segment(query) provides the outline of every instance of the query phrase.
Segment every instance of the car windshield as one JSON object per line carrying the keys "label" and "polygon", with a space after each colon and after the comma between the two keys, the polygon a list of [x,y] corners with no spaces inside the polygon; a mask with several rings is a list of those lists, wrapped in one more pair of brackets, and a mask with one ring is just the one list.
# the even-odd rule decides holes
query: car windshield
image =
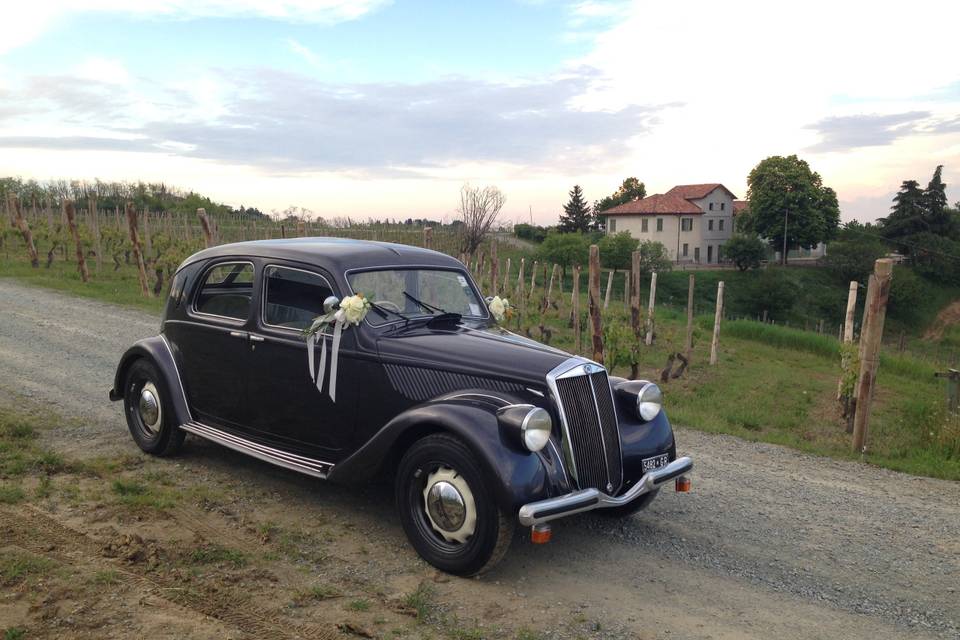
{"label": "car windshield", "polygon": [[[407,318],[436,315],[443,312],[475,317],[487,317],[487,312],[484,303],[480,300],[463,272],[454,270],[412,268],[408,269],[387,269],[358,272],[347,275],[352,291],[362,294],[376,306],[386,310],[400,313]],[[378,325],[397,320],[396,316],[388,314],[384,316],[375,309],[366,316],[371,324]]]}

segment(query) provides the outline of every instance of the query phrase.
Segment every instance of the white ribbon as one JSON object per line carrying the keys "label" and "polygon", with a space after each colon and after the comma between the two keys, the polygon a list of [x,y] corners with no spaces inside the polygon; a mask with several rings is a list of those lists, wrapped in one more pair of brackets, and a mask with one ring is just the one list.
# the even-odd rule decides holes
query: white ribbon
{"label": "white ribbon", "polygon": [[[317,334],[311,334],[307,339],[308,363],[311,379],[315,382],[317,390],[322,392],[322,388],[326,375],[327,349],[326,336],[321,332]],[[338,319],[334,322],[333,341],[331,352],[330,378],[328,388],[328,393],[332,401],[336,403],[336,387],[339,353],[344,320]],[[318,339],[321,347],[319,367],[315,368],[314,349]]]}

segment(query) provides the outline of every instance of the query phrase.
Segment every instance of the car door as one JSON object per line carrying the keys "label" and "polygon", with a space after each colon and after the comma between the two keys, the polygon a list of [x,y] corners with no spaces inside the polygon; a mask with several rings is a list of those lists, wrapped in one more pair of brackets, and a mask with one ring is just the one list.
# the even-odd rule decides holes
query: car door
{"label": "car door", "polygon": [[[303,453],[334,463],[352,440],[356,406],[360,384],[356,355],[356,328],[343,330],[339,354],[335,402],[328,394],[332,360],[332,332],[328,330],[322,338],[328,344],[324,386],[319,390],[310,375],[306,343],[302,333],[315,317],[324,313],[323,303],[331,294],[340,297],[330,276],[318,269],[277,262],[264,265],[261,272],[260,303],[257,308],[256,331],[251,333],[250,397],[250,417],[253,428],[263,435],[281,441]],[[315,350],[315,369],[319,367],[322,343],[318,340]]]}
{"label": "car door", "polygon": [[165,334],[179,354],[186,393],[193,418],[203,423],[242,431],[245,423],[249,356],[247,324],[251,321],[254,296],[255,269],[252,262],[239,260],[221,260],[207,266],[189,300],[189,306],[184,319],[166,322]]}

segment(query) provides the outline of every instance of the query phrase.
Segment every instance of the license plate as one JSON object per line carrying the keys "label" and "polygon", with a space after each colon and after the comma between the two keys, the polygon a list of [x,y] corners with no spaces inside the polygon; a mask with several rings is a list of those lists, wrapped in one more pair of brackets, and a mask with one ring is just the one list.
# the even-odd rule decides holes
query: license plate
{"label": "license plate", "polygon": [[663,454],[642,460],[642,471],[643,473],[664,467],[669,463],[668,454]]}

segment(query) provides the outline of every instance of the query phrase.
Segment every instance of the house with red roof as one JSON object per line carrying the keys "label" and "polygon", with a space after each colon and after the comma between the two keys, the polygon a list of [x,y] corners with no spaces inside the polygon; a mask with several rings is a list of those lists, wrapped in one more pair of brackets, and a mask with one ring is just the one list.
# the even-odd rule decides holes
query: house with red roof
{"label": "house with red roof", "polygon": [[606,233],[616,233],[626,231],[639,240],[653,240],[665,245],[672,260],[679,262],[692,262],[715,265],[723,260],[723,244],[732,237],[735,211],[743,208],[735,203],[744,204],[728,189],[720,183],[678,185],[663,194],[656,194],[611,208],[599,214],[605,219]]}

